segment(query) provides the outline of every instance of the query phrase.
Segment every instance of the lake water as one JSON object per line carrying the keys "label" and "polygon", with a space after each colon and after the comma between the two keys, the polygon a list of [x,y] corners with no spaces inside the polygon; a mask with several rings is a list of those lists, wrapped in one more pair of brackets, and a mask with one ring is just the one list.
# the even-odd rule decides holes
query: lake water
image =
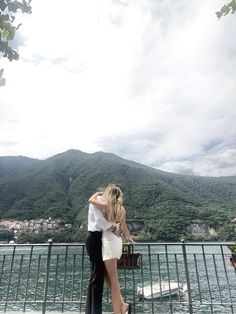
{"label": "lake water", "polygon": [[[141,244],[134,247],[134,251],[140,253],[139,268],[133,269],[119,269],[119,275],[122,294],[127,300],[135,304],[136,313],[189,313],[188,293],[180,293],[176,296],[152,300],[140,299],[136,291],[138,286],[148,285],[162,281],[179,282],[180,286],[186,284],[186,272],[183,254],[182,245],[153,245]],[[230,264],[230,258],[229,251],[226,246],[222,247],[209,244],[196,246],[186,245],[187,263],[190,282],[194,313],[236,313],[236,272]],[[13,259],[12,259],[14,247],[11,247],[0,247],[0,311],[4,311],[7,300],[7,310],[22,311],[25,306],[26,311],[35,310],[41,310],[44,296],[45,278],[47,266],[47,247],[34,246],[32,250],[30,246],[16,246]],[[89,273],[89,261],[83,246],[53,246],[52,250],[47,295],[47,310],[84,311]],[[104,311],[111,311],[111,303],[109,291],[105,287],[104,292]],[[233,306],[229,306],[232,300]]]}

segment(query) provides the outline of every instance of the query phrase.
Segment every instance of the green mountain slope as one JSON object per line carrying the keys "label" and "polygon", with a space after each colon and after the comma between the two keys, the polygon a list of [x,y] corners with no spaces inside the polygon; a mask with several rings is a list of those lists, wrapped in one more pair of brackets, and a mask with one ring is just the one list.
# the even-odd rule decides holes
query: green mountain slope
{"label": "green mountain slope", "polygon": [[199,220],[204,221],[210,226],[219,230],[220,237],[225,238],[232,236],[229,221],[236,216],[236,177],[206,178],[208,177],[184,176],[165,172],[123,159],[113,154],[100,152],[89,154],[75,150],[71,150],[43,161],[22,157],[0,157],[0,207],[0,218],[30,219],[51,217],[56,218],[62,218],[65,222],[74,224],[73,234],[79,239],[86,227],[88,205],[86,200],[98,187],[102,187],[112,182],[120,185],[124,193],[127,215],[130,222],[141,222],[142,228],[136,232],[139,238],[153,240],[161,239],[170,240],[177,240],[186,234],[186,228],[192,221]]}
{"label": "green mountain slope", "polygon": [[35,164],[42,162],[38,160],[22,156],[8,156],[6,157],[0,157],[0,178],[5,176],[10,175],[10,174],[28,167],[31,165],[37,165]]}

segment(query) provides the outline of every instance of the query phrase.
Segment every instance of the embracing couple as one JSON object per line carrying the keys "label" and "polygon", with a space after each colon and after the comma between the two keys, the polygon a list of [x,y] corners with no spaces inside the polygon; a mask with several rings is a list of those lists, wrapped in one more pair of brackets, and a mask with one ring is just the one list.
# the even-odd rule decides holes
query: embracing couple
{"label": "embracing couple", "polygon": [[113,310],[114,314],[131,314],[131,304],[125,303],[120,291],[117,267],[117,260],[121,257],[122,251],[122,243],[121,232],[128,243],[135,243],[130,236],[126,223],[126,213],[123,204],[123,195],[121,189],[117,186],[113,184],[109,184],[106,188],[104,192],[97,192],[89,198],[88,227],[88,235],[86,239],[86,247],[90,260],[91,269],[86,306],[86,314],[102,314],[102,299],[104,278],[111,292]]}

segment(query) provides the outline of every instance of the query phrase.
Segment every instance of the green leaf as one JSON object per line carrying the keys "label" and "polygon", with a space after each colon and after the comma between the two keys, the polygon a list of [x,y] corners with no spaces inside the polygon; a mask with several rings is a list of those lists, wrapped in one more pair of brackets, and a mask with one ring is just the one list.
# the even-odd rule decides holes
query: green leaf
{"label": "green leaf", "polygon": [[7,14],[3,14],[5,15],[1,15],[1,19],[5,21],[8,21],[10,18],[11,17]]}
{"label": "green leaf", "polygon": [[233,0],[231,1],[227,4],[223,6],[220,10],[221,11],[216,12],[216,14],[219,20],[222,16],[228,15],[230,13],[234,14],[236,10],[236,0]]}
{"label": "green leaf", "polygon": [[0,78],[0,87],[4,86],[6,83],[6,79],[4,78]]}
{"label": "green leaf", "polygon": [[4,2],[6,1],[0,1],[0,10],[3,11],[4,11],[7,6],[8,5]]}
{"label": "green leaf", "polygon": [[6,83],[6,82],[5,78],[2,78],[2,77],[4,70],[5,69],[1,69],[0,72],[0,87],[5,85]]}

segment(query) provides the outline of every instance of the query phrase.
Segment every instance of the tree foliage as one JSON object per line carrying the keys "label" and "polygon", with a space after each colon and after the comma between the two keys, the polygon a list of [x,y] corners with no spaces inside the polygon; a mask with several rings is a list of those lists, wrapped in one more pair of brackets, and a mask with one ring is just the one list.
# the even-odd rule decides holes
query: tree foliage
{"label": "tree foliage", "polygon": [[38,233],[30,232],[20,232],[17,238],[16,242],[19,243],[47,243],[49,239],[52,239],[54,243],[55,242],[59,243],[66,242],[75,242],[73,233],[69,230],[61,230],[57,231],[51,231]]}
{"label": "tree foliage", "polygon": [[[10,45],[10,43],[14,38],[17,31],[21,25],[20,23],[16,23],[16,18],[18,13],[25,13],[30,14],[31,12],[30,0],[27,2],[24,0],[20,1],[16,0],[0,0],[0,50],[1,56],[6,58],[10,61],[19,59],[19,55],[17,50],[13,49]],[[0,70],[0,86],[5,84],[5,80],[2,76],[3,74],[3,70]]]}
{"label": "tree foliage", "polygon": [[221,11],[216,12],[217,17],[220,18],[223,16],[230,14],[228,13],[234,14],[236,10],[236,0],[233,0],[229,2],[230,3],[224,5],[220,10]]}
{"label": "tree foliage", "polygon": [[41,234],[41,240],[34,234],[27,234],[28,239],[19,237],[19,241],[46,241],[49,237],[56,241],[84,241],[87,230],[88,198],[98,187],[105,186],[111,182],[119,184],[124,192],[124,204],[127,211],[127,220],[138,240],[178,240],[188,237],[187,228],[194,222],[198,222],[216,230],[220,239],[233,239],[235,233],[231,222],[236,216],[236,177],[209,178],[205,177],[187,176],[166,173],[146,166],[122,159],[112,154],[102,153],[87,154],[73,150],[54,156],[46,160],[36,160],[23,157],[0,157],[0,218],[10,218],[19,220],[51,217],[60,219],[65,223],[73,224],[72,230],[65,230],[65,233],[50,235]]}
{"label": "tree foliage", "polygon": [[0,240],[5,240],[9,241],[14,239],[14,233],[10,231],[6,230],[0,230]]}

